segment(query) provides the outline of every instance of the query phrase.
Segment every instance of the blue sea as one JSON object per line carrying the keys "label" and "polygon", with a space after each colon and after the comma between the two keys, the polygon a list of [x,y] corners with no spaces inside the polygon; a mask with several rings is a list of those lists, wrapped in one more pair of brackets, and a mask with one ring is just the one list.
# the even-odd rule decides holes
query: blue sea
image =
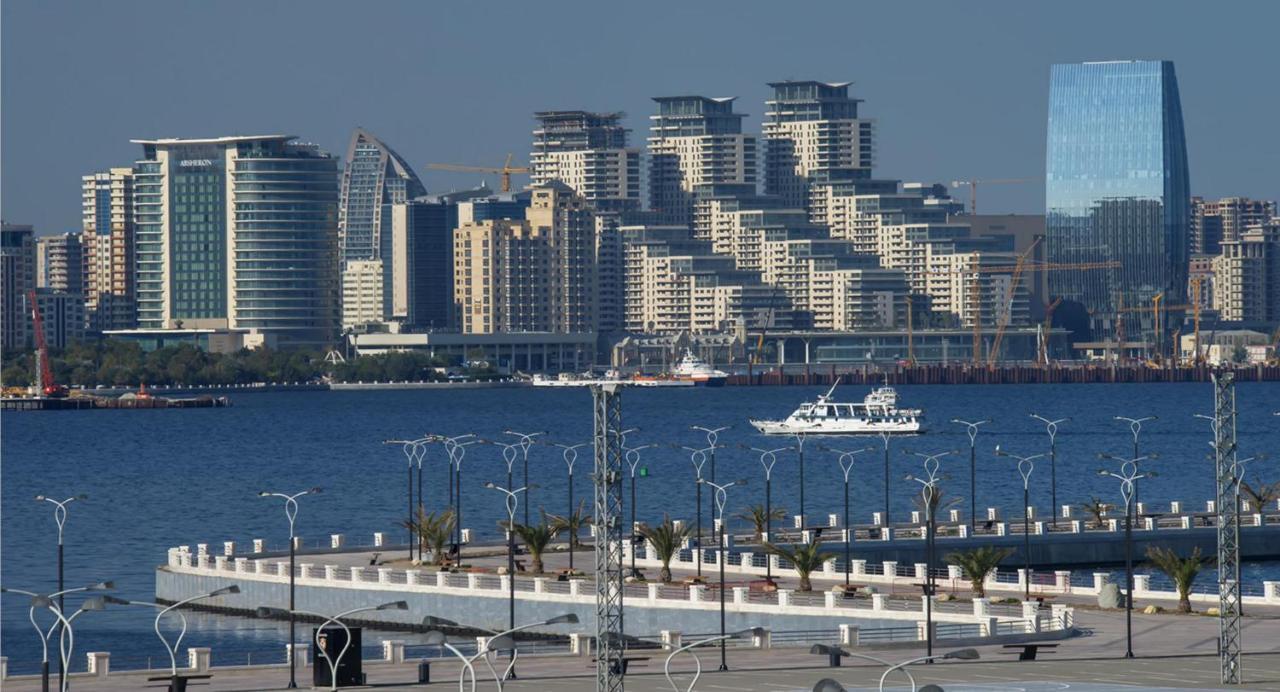
{"label": "blue sea", "polygon": [[[341,532],[359,544],[381,530],[402,541],[406,478],[403,452],[382,440],[434,433],[504,439],[503,429],[546,431],[545,440],[570,444],[591,441],[591,394],[581,388],[250,393],[237,396],[227,410],[15,412],[3,414],[0,577],[5,586],[47,593],[56,585],[56,529],[51,505],[33,500],[36,494],[64,497],[87,492],[89,499],[72,504],[66,528],[67,586],[111,579],[122,597],[149,601],[154,595],[154,573],[170,546],[206,543],[219,552],[222,541],[264,538],[273,546],[286,545],[287,526],[281,502],[257,497],[260,490],[293,492],[319,485],[323,493],[302,499],[297,531],[309,545]],[[1012,460],[993,455],[996,444],[1022,456],[1048,451],[1048,436],[1031,414],[1070,419],[1058,432],[1057,480],[1059,504],[1081,502],[1092,496],[1119,503],[1119,482],[1097,476],[1099,452],[1128,456],[1133,449],[1129,427],[1113,416],[1158,416],[1143,428],[1141,451],[1160,454],[1148,467],[1160,475],[1144,483],[1141,499],[1163,505],[1181,499],[1200,509],[1214,491],[1209,424],[1193,416],[1212,412],[1211,384],[1147,384],[1137,385],[900,386],[902,404],[925,409],[929,430],[924,435],[894,440],[891,476],[894,519],[907,516],[919,487],[902,476],[922,471],[919,459],[901,451],[961,451],[943,460],[944,490],[968,499],[968,438],[952,418],[994,420],[978,434],[978,506],[1017,512],[1022,483]],[[726,516],[763,500],[763,477],[756,456],[738,445],[779,447],[788,441],[756,435],[747,418],[785,416],[800,402],[822,393],[819,387],[626,390],[621,407],[630,445],[658,443],[642,453],[637,505],[640,519],[692,518],[695,487],[689,456],[677,445],[704,446],[706,440],[688,426],[728,426],[717,459],[718,480],[748,479],[748,486],[732,488]],[[139,608],[113,608],[77,619],[74,667],[82,669],[85,651],[111,651],[113,668],[167,665],[167,656],[151,629],[152,612]],[[184,646],[212,646],[217,664],[281,661],[286,630],[276,623],[197,613]],[[1272,453],[1252,466],[1247,478],[1275,481],[1280,473],[1280,384],[1238,384],[1240,454]],[[492,539],[504,500],[482,485],[506,480],[500,447],[471,446],[464,460],[464,525]],[[812,439],[806,447],[806,509],[812,518],[841,510],[841,478],[835,456]],[[14,674],[38,669],[39,647],[23,597],[5,595],[0,643]],[[538,445],[531,450],[532,507],[564,513],[567,477],[559,448]],[[857,521],[866,521],[883,503],[883,459],[877,451],[858,460],[852,500]],[[795,453],[787,453],[774,470],[773,506],[798,510],[798,472]],[[447,465],[438,444],[427,455],[426,502],[431,510],[446,505]],[[1033,472],[1033,504],[1049,511],[1049,467],[1045,460]],[[587,499],[591,459],[588,446],[575,468],[575,494]],[[844,387],[843,397],[860,401],[865,388]],[[871,438],[850,445],[880,444]]]}

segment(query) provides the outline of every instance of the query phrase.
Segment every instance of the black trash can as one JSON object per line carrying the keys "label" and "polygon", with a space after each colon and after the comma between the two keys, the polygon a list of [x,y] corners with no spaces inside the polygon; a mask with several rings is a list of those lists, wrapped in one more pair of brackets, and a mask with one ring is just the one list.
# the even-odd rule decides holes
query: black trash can
{"label": "black trash can", "polygon": [[[313,687],[329,688],[334,683],[337,687],[356,686],[363,684],[361,636],[363,630],[358,627],[349,628],[350,642],[347,638],[348,631],[336,626],[330,626],[323,629],[313,629],[314,660],[313,665]],[[336,670],[336,683],[331,682],[330,656],[339,661]],[[343,654],[344,644],[347,650]]]}
{"label": "black trash can", "polygon": [[430,677],[430,661],[424,660],[418,664],[418,684],[427,684],[431,682]]}

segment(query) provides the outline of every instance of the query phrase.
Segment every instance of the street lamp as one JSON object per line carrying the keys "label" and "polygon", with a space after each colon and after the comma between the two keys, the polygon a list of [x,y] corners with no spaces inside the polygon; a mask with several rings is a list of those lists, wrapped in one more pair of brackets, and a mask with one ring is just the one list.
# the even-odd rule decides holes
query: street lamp
{"label": "street lamp", "polygon": [[458,564],[461,564],[462,550],[462,523],[461,490],[462,483],[461,470],[462,463],[465,457],[467,447],[484,442],[480,439],[470,439],[476,437],[473,433],[449,438],[444,441],[450,465],[450,489],[453,496],[453,503],[455,526],[455,532],[454,543],[456,547]]}
{"label": "street lamp", "polygon": [[966,432],[970,442],[970,478],[971,484],[970,507],[970,532],[976,536],[977,527],[976,514],[976,440],[979,426],[990,423],[990,418],[972,422],[954,418],[949,422],[966,426]]}
{"label": "street lamp", "polygon": [[886,431],[882,431],[878,434],[881,439],[883,447],[884,483],[884,504],[883,527],[885,531],[891,531],[890,512],[890,447],[891,435]]}
{"label": "street lamp", "polygon": [[907,666],[917,663],[941,659],[962,660],[975,660],[979,658],[979,653],[976,649],[968,648],[937,655],[931,655],[904,661],[891,667],[882,674],[879,683],[879,691],[883,692],[885,680],[893,671],[901,669],[905,670]]}
{"label": "street lamp", "polygon": [[[430,630],[425,634],[424,644],[430,646],[441,646],[450,652],[462,662],[462,666],[459,676],[459,692],[463,692],[465,675],[470,672],[471,678],[470,690],[474,692],[476,688],[476,677],[472,660],[447,641],[447,637],[440,630]],[[424,620],[424,625],[428,624]]]}
{"label": "street lamp", "polygon": [[[771,492],[771,476],[772,470],[777,461],[777,454],[792,448],[785,447],[768,450],[741,445],[741,447],[759,453],[759,461],[764,471],[766,496],[765,513],[766,524],[764,540],[772,542],[773,538],[771,531],[772,517]],[[771,567],[772,560],[766,559],[766,581],[772,584]]]}
{"label": "street lamp", "polygon": [[171,689],[185,689],[185,678],[180,678],[176,666],[176,652],[188,629],[188,623],[184,613],[180,609],[176,611],[181,623],[181,628],[179,634],[172,644],[167,639],[160,630],[160,621],[166,614],[194,601],[230,594],[240,594],[240,587],[236,585],[230,585],[207,593],[191,597],[166,606],[162,604],[143,601],[135,601],[108,596],[104,598],[107,603],[118,605],[130,605],[155,608],[159,610],[154,620],[153,628],[159,638],[169,654],[171,662]]}
{"label": "street lamp", "polygon": [[934,594],[933,568],[936,525],[935,506],[938,499],[937,481],[941,479],[939,475],[940,459],[955,452],[945,451],[932,454],[909,452],[923,459],[925,477],[921,479],[908,474],[904,480],[919,482],[922,486],[922,497],[925,509],[926,553],[926,569],[925,582],[922,586],[925,598],[927,655],[932,656],[934,633],[932,625],[932,606]]}
{"label": "street lamp", "polygon": [[711,481],[716,481],[716,449],[724,446],[718,445],[718,441],[719,433],[729,429],[732,426],[724,426],[716,428],[710,428],[702,426],[690,426],[690,430],[699,431],[705,433],[709,451],[710,471],[709,476]]}
{"label": "street lamp", "polygon": [[[322,623],[315,633],[314,641],[317,651],[324,653],[330,669],[330,690],[336,690],[338,685],[337,670],[351,643],[350,629],[341,619],[360,612],[395,610],[408,610],[408,603],[402,600],[377,605],[355,608],[330,616],[310,611],[289,609],[288,611],[272,607],[260,607],[255,610],[258,617],[279,617],[287,614],[292,622],[294,614],[301,614],[320,619]],[[337,624],[344,632],[344,644],[336,657],[331,656],[319,638],[330,623]],[[297,657],[291,656],[291,660]]]}
{"label": "street lamp", "polygon": [[[1114,416],[1115,420],[1128,423],[1133,439],[1133,449],[1132,458],[1137,458],[1140,456],[1139,445],[1139,439],[1142,428],[1142,424],[1149,421],[1158,420],[1157,416],[1153,415],[1139,418],[1133,418],[1121,416]],[[1137,487],[1135,484],[1134,493],[1134,503],[1135,509],[1140,500]]]}
{"label": "street lamp", "polygon": [[515,565],[514,518],[518,503],[518,493],[527,492],[532,486],[527,486],[511,490],[497,485],[489,481],[483,486],[488,489],[498,490],[506,495],[505,504],[509,519],[507,527],[509,599],[509,622],[511,627],[515,627]]}
{"label": "street lamp", "polygon": [[997,456],[1007,457],[1016,459],[1018,463],[1017,469],[1023,480],[1024,497],[1023,502],[1024,565],[1025,569],[1025,599],[1030,601],[1030,586],[1032,579],[1030,551],[1029,504],[1029,480],[1034,469],[1034,461],[1045,456],[1043,453],[1029,456],[1020,456],[1001,449],[998,444],[995,451]]}
{"label": "street lamp", "polygon": [[[822,644],[814,644],[810,650],[810,654],[829,656],[830,667],[839,667],[841,659],[847,657],[865,660],[889,667],[895,665],[884,659],[863,653],[849,651],[840,647]],[[823,679],[813,687],[814,692],[848,692],[837,682],[830,679]],[[914,691],[916,684],[915,679],[907,668],[901,668],[903,672],[911,683]]]}
{"label": "street lamp", "polygon": [[1056,519],[1060,511],[1056,498],[1056,435],[1060,423],[1071,421],[1070,417],[1054,420],[1050,420],[1036,414],[1030,414],[1031,417],[1044,423],[1051,442],[1050,451],[1051,473],[1051,505],[1052,523],[1056,528]]}
{"label": "street lamp", "polygon": [[[510,435],[520,438],[518,444],[521,450],[523,461],[523,485],[527,488],[530,484],[529,475],[528,456],[529,450],[535,443],[533,438],[540,436],[545,435],[546,431],[541,431],[529,433],[523,433],[511,430],[504,430],[503,434]],[[524,508],[524,524],[529,525],[529,507],[531,502],[527,501]]]}
{"label": "street lamp", "polygon": [[1107,454],[1099,454],[1099,458],[1121,462],[1121,469],[1119,473],[1106,470],[1098,470],[1098,476],[1115,478],[1121,481],[1121,492],[1125,505],[1126,612],[1126,658],[1134,658],[1132,647],[1133,572],[1132,549],[1132,513],[1133,499],[1136,495],[1136,481],[1142,478],[1151,477],[1153,473],[1138,473],[1138,463],[1152,457],[1140,457],[1124,459]]}
{"label": "street lamp", "polygon": [[692,692],[702,672],[702,668],[700,660],[692,650],[698,647],[718,642],[722,642],[732,639],[744,639],[762,637],[765,629],[758,627],[751,628],[728,634],[724,634],[699,640],[676,649],[666,658],[664,665],[664,676],[674,692],[681,692],[671,677],[670,664],[677,655],[688,651],[694,659],[696,666],[696,672],[685,692]]}
{"label": "street lamp", "polygon": [[[487,638],[484,646],[479,648],[476,654],[468,658],[455,648],[448,644],[443,634],[436,630],[427,633],[427,645],[443,645],[463,662],[463,670],[460,674],[459,687],[461,692],[463,685],[462,672],[470,671],[472,676],[471,690],[475,688],[475,674],[473,664],[475,660],[483,656],[495,679],[498,689],[502,690],[505,679],[515,679],[513,672],[518,650],[513,635],[518,632],[535,627],[563,624],[578,624],[580,620],[577,614],[570,612],[544,620],[513,627],[505,631],[495,632],[486,628],[467,626],[467,628],[489,632],[492,636]],[[496,651],[509,648],[512,652],[512,660],[504,674],[500,677],[486,654],[492,651]],[[438,627],[442,626],[463,627],[456,622],[442,617],[427,616],[422,619],[422,625],[428,627]]]}
{"label": "street lamp", "polygon": [[[67,505],[74,501],[88,499],[88,495],[83,493],[60,501],[44,495],[36,495],[34,500],[48,502],[54,504],[54,516],[58,531],[57,554],[57,588],[60,593],[64,588],[64,528],[67,517]],[[60,684],[65,679],[66,671],[60,660],[59,675]],[[61,610],[64,606],[63,597],[59,596],[58,606]]]}
{"label": "street lamp", "polygon": [[629,468],[630,478],[631,535],[631,573],[633,577],[639,576],[636,567],[636,553],[637,537],[636,533],[637,519],[636,473],[640,458],[640,452],[645,449],[658,446],[652,443],[626,449],[624,458]]}
{"label": "street lamp", "polygon": [[314,487],[291,495],[282,493],[266,491],[259,492],[259,497],[276,497],[285,499],[285,512],[289,525],[289,634],[290,660],[290,678],[288,689],[297,688],[296,677],[296,656],[293,648],[296,644],[295,619],[292,614],[295,604],[296,547],[295,532],[295,522],[299,507],[297,501],[299,497],[321,493],[320,487]]}
{"label": "street lamp", "polygon": [[422,462],[426,452],[425,445],[434,440],[430,435],[413,440],[383,440],[384,445],[400,444],[408,464],[408,483],[407,487],[408,521],[407,528],[409,533],[408,548],[410,561],[413,560],[415,540],[418,544],[418,559],[422,559],[422,552],[421,541],[415,538],[415,517],[413,497],[414,477],[414,466],[416,461],[418,469],[418,507],[423,508],[422,493]]}
{"label": "street lamp", "polygon": [[701,542],[702,534],[702,483],[703,479],[702,470],[708,459],[707,450],[702,448],[696,448],[685,446],[680,447],[690,453],[690,459],[695,471],[696,508],[695,508],[697,532],[696,539],[697,550],[695,552],[696,572],[697,576],[702,577],[702,546]]}
{"label": "street lamp", "polygon": [[798,452],[799,494],[799,515],[801,519],[800,526],[802,530],[806,527],[805,484],[804,463],[804,445],[806,438],[806,433],[803,431],[796,431],[792,433],[796,441],[796,448]]}
{"label": "street lamp", "polygon": [[853,467],[855,458],[857,454],[873,451],[873,446],[849,451],[826,447],[827,451],[835,452],[839,455],[838,462],[843,472],[844,494],[844,509],[843,522],[845,530],[845,586],[850,585],[851,559],[851,544],[854,539],[854,531],[850,522],[850,500],[849,489],[850,473]]}
{"label": "street lamp", "polygon": [[[726,525],[723,515],[724,508],[727,501],[727,488],[734,486],[745,486],[748,482],[743,478],[727,484],[720,484],[704,479],[700,479],[699,483],[704,483],[714,488],[714,499],[719,527],[719,551],[718,555],[720,590],[720,634],[725,636],[726,622],[725,574]],[[728,671],[727,664],[725,639],[721,639],[721,654],[720,671]]]}
{"label": "street lamp", "polygon": [[[54,603],[53,599],[61,599],[67,593],[109,590],[115,587],[113,582],[107,581],[83,587],[61,590],[48,595],[36,593],[31,591],[0,586],[0,593],[15,593],[29,596],[32,600],[29,607],[29,619],[42,642],[42,691],[48,692],[49,680],[48,642],[55,630],[60,631],[60,654],[62,653],[65,639],[60,630],[64,620],[61,616],[61,609],[58,603]],[[48,608],[55,617],[55,622],[51,624],[47,632],[35,620],[35,608]],[[60,655],[60,662],[64,671],[71,655],[69,650],[66,655]],[[60,688],[65,688],[66,681],[65,676],[60,679]]]}
{"label": "street lamp", "polygon": [[[593,444],[589,442],[572,445],[558,443],[554,445],[562,449],[562,457],[567,469],[567,494],[568,502],[566,520],[571,522],[575,511],[574,502],[574,467],[578,458],[578,449]],[[569,570],[574,570],[574,536],[570,530],[568,549],[569,555]]]}

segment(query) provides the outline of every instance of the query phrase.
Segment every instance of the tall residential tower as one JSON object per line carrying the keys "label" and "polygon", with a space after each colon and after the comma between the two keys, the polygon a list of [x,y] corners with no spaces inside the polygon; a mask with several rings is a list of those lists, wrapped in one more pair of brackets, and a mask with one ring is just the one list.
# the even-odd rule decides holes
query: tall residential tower
{"label": "tall residential tower", "polygon": [[810,188],[813,183],[844,179],[870,178],[873,162],[873,121],[858,117],[859,100],[848,96],[849,82],[831,83],[815,81],[785,81],[768,84],[774,89],[774,97],[767,102],[763,128],[765,155],[764,189],[766,194],[782,197],[787,208],[806,209],[811,207]]}
{"label": "tall residential tower", "polygon": [[640,151],[628,147],[629,130],[621,125],[622,113],[595,113],[583,111],[547,111],[534,114],[539,124],[533,132],[533,150],[530,157],[532,185],[536,186],[557,180],[567,185],[587,200],[598,212],[624,212],[637,210],[640,206]]}
{"label": "tall residential tower", "polygon": [[664,223],[686,225],[693,221],[695,201],[715,190],[723,195],[730,187],[744,194],[754,194],[757,181],[757,138],[742,132],[742,120],[746,115],[732,111],[735,97],[713,98],[698,96],[655,97],[659,112],[651,117],[651,134],[648,141],[650,156],[650,205]]}
{"label": "tall residential tower", "polygon": [[82,229],[83,287],[85,307],[89,330],[96,331],[133,328],[136,324],[135,266],[136,232],[134,213],[134,170],[121,167],[87,175],[82,178]]}

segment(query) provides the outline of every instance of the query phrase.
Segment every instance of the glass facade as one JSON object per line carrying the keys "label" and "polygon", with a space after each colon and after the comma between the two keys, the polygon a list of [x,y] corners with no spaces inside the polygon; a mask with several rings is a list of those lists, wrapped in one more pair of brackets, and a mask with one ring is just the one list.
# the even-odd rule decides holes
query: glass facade
{"label": "glass facade", "polygon": [[1179,95],[1173,64],[1167,60],[1054,65],[1051,74],[1046,166],[1046,239],[1048,260],[1055,263],[1119,263],[1113,268],[1054,271],[1050,275],[1050,294],[1084,306],[1096,339],[1117,334],[1116,315],[1133,314],[1116,312],[1124,307],[1148,307],[1155,296],[1162,294],[1165,305],[1186,303],[1190,202],[1187,157]]}
{"label": "glass facade", "polygon": [[340,196],[339,238],[342,261],[379,259],[379,250],[384,224],[389,224],[382,215],[384,205],[399,203],[427,194],[425,188],[406,161],[373,135],[358,128],[353,134],[349,147]]}
{"label": "glass facade", "polygon": [[168,286],[171,295],[170,320],[213,319],[225,318],[227,311],[227,294],[226,171],[223,149],[205,144],[170,148],[169,201],[169,263]]}

